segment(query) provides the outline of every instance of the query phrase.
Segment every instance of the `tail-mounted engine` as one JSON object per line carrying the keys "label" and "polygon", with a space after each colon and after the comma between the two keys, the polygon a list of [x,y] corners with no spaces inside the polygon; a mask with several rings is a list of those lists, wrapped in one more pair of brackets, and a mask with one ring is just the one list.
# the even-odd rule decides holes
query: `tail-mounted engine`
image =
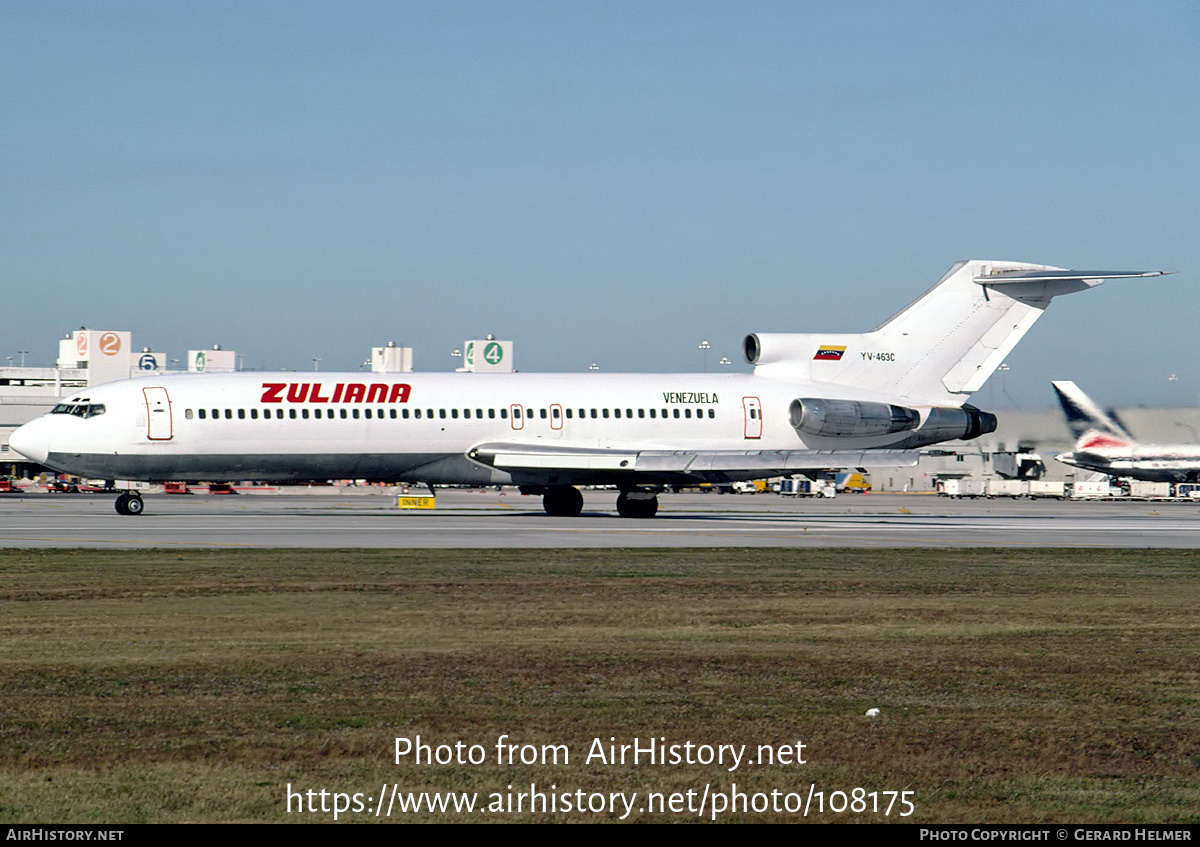
{"label": "tail-mounted engine", "polygon": [[[939,435],[938,440],[970,440],[995,431],[997,427],[997,419],[995,415],[981,410],[968,404],[958,408],[935,407],[929,410],[924,423],[919,430],[919,434]],[[932,440],[921,443],[934,443]]]}
{"label": "tail-mounted engine", "polygon": [[934,407],[925,411],[924,420],[919,410],[885,403],[816,398],[800,398],[792,401],[789,409],[790,423],[800,435],[839,438],[870,438],[911,431],[910,437],[889,446],[896,448],[910,448],[951,440],[969,440],[994,431],[998,424],[995,416],[967,404],[959,408]]}
{"label": "tail-mounted engine", "polygon": [[[809,334],[793,333],[755,333],[746,336],[743,341],[743,355],[747,362],[756,366],[773,364],[780,362],[794,362],[809,360],[818,341],[817,337]],[[833,337],[826,333],[822,338]]]}
{"label": "tail-mounted engine", "polygon": [[802,398],[791,401],[789,412],[791,425],[800,433],[826,437],[871,437],[915,429],[920,424],[920,416],[916,410],[885,403],[809,398]]}

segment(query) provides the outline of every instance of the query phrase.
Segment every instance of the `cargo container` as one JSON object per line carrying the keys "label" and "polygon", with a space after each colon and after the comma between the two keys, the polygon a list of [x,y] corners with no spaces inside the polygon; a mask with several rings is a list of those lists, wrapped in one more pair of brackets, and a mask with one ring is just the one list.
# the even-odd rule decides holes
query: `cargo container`
{"label": "cargo container", "polygon": [[1089,499],[1110,498],[1123,496],[1122,490],[1118,487],[1113,486],[1106,480],[1099,481],[1078,481],[1074,483],[1071,496],[1078,499]]}
{"label": "cargo container", "polygon": [[1029,482],[1024,480],[1008,479],[991,479],[986,482],[987,498],[1004,497],[1017,498],[1029,496]]}
{"label": "cargo container", "polygon": [[969,478],[959,478],[955,479],[948,479],[941,481],[939,495],[956,498],[969,497],[974,498],[986,496],[987,492],[987,485],[985,480]]}
{"label": "cargo container", "polygon": [[1061,481],[1031,480],[1028,483],[1029,489],[1028,496],[1031,498],[1051,498],[1064,499],[1066,495],[1066,491],[1065,484]]}
{"label": "cargo container", "polygon": [[1129,484],[1129,497],[1137,499],[1168,499],[1172,497],[1171,482],[1158,482],[1131,480]]}

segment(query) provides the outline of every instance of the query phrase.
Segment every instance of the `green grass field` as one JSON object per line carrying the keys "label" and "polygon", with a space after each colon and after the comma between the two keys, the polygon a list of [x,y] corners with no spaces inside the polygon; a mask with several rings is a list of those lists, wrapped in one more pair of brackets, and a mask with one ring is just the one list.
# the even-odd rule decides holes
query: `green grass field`
{"label": "green grass field", "polygon": [[[364,804],[389,791],[436,792],[520,793],[533,783],[550,793],[639,793],[627,821],[688,821],[695,812],[642,811],[648,792],[796,792],[909,791],[915,812],[908,816],[810,810],[808,819],[931,822],[1200,822],[1199,552],[1092,550],[745,550],[579,551],[0,551],[0,822],[333,821],[333,814],[288,812],[286,789],[359,793]],[[666,744],[803,745],[807,764],[743,765],[733,772],[714,764],[626,765],[584,761],[594,739],[666,738]],[[395,738],[420,736],[425,743],[479,745],[488,753],[482,764],[395,763]],[[529,810],[521,813],[395,813],[392,820],[608,820],[621,814]],[[495,743],[504,734],[515,744],[566,746],[568,763],[498,764]],[[737,809],[716,816],[721,821],[780,821],[801,814]],[[339,820],[382,820],[363,811]]]}

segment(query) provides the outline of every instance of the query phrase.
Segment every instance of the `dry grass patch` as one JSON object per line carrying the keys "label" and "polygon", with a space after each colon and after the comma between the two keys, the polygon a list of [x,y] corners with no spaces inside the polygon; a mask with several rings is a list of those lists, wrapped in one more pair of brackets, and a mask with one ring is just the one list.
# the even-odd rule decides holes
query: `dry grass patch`
{"label": "dry grass patch", "polygon": [[[1174,551],[792,551],[780,550],[448,551],[0,551],[0,703],[0,821],[287,820],[285,786],[372,793],[388,782],[413,790],[500,791],[531,782],[573,790],[676,791],[738,785],[741,790],[912,790],[918,812],[909,821],[1200,821],[1197,609],[1199,554]],[[606,767],[581,761],[594,737],[719,744],[806,743],[809,764],[799,767]],[[568,766],[398,766],[392,761],[393,738],[418,734],[435,743],[493,744],[501,733],[523,743],[568,745]],[[878,721],[862,718],[872,705],[884,710]],[[779,821],[789,815],[750,815],[741,818]]]}

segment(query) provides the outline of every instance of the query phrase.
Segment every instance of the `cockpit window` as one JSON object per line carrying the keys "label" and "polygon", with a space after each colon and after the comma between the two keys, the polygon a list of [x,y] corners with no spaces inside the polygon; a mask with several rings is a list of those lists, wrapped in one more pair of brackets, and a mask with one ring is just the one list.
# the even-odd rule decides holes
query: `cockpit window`
{"label": "cockpit window", "polygon": [[107,408],[102,404],[94,404],[71,402],[57,404],[51,411],[51,414],[69,414],[84,418],[94,417],[104,414]]}

